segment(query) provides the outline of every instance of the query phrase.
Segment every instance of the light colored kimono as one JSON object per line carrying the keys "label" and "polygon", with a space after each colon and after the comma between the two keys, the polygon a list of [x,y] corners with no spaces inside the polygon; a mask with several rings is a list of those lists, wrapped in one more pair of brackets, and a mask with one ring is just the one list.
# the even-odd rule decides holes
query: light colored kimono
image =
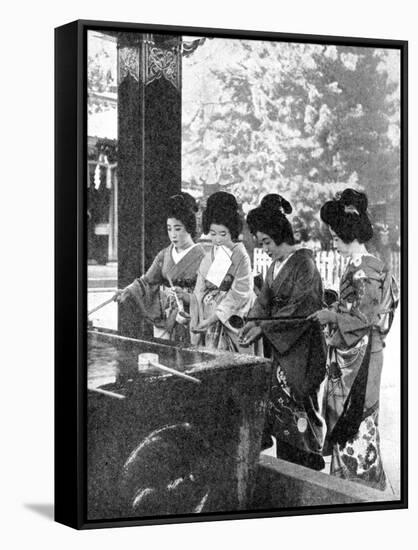
{"label": "light colored kimono", "polygon": [[238,330],[231,327],[229,320],[234,315],[244,318],[248,313],[255,299],[253,278],[250,259],[244,245],[240,242],[235,244],[230,252],[230,267],[218,286],[206,279],[213,270],[213,265],[219,252],[214,247],[205,255],[198,270],[196,286],[192,297],[190,310],[191,318],[190,328],[196,327],[201,321],[209,318],[215,312],[219,320],[210,326],[204,334],[192,334],[191,339],[192,343],[212,349],[224,350],[243,353],[254,353],[254,347],[241,347],[238,340]]}

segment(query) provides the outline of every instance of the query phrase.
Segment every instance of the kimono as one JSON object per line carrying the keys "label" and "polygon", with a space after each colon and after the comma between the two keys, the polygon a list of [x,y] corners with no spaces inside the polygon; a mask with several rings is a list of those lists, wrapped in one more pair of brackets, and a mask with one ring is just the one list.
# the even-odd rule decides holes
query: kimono
{"label": "kimono", "polygon": [[299,248],[284,261],[275,277],[275,261],[269,268],[264,285],[249,316],[262,328],[263,334],[271,345],[273,352],[273,373],[271,391],[267,408],[265,431],[263,438],[263,448],[270,447],[272,434],[277,440],[277,457],[318,470],[325,466],[321,453],[324,440],[324,423],[319,413],[318,392],[325,375],[326,349],[319,323],[305,320],[305,318],[322,307],[323,289],[320,275],[316,267],[312,252],[304,248]]}
{"label": "kimono", "polygon": [[171,285],[179,287],[191,294],[196,283],[197,271],[205,252],[201,245],[196,244],[189,248],[176,264],[172,245],[160,251],[145,275],[137,279],[127,287],[139,310],[141,316],[151,322],[154,326],[154,337],[173,340],[186,344],[190,342],[188,305],[181,300],[177,301],[171,289]]}
{"label": "kimono", "polygon": [[254,353],[254,347],[242,347],[239,342],[238,329],[233,329],[228,320],[233,316],[244,318],[248,313],[255,299],[253,278],[250,259],[244,245],[241,242],[234,244],[230,258],[230,267],[218,287],[210,282],[206,278],[216,258],[215,246],[205,255],[198,270],[196,286],[191,300],[191,330],[202,321],[208,318],[215,312],[218,320],[208,328],[204,334],[192,334],[192,343],[212,349],[244,353]]}
{"label": "kimono", "polygon": [[383,359],[383,350],[385,336],[389,330],[398,300],[398,290],[395,282],[387,268],[382,261],[371,255],[364,255],[350,261],[340,283],[340,298],[332,307],[337,312],[337,320],[330,330],[324,398],[324,414],[327,425],[327,452],[331,454],[331,474],[346,479],[384,490],[387,483],[380,452],[380,441],[378,425],[380,384]]}

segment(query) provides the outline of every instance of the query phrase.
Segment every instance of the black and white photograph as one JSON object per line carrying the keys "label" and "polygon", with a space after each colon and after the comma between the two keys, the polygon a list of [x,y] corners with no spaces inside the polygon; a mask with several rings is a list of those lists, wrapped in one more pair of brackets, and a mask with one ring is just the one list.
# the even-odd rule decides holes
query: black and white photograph
{"label": "black and white photograph", "polygon": [[329,38],[246,36],[232,37],[154,30],[116,30],[86,25],[87,102],[86,179],[87,322],[86,487],[86,522],[175,518],[187,522],[187,516],[293,510],[298,508],[389,503],[402,508],[401,435],[401,268],[402,264],[401,71],[404,45],[394,42],[360,43]]}
{"label": "black and white photograph", "polygon": [[417,507],[417,373],[416,364],[417,294],[417,145],[418,42],[413,6],[408,0],[337,3],[332,0],[209,2],[170,1],[144,2],[93,0],[58,3],[22,1],[3,5],[2,60],[2,349],[1,549],[79,550],[132,548],[181,550],[360,549],[387,550],[412,545]]}

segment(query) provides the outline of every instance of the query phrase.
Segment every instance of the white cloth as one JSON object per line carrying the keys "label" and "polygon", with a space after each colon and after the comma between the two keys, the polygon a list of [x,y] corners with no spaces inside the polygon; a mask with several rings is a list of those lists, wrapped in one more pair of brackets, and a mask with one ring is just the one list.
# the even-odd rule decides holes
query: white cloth
{"label": "white cloth", "polygon": [[231,255],[232,257],[232,251],[228,248],[224,246],[217,246],[214,251],[214,259],[205,277],[207,281],[218,287],[220,286],[232,264]]}
{"label": "white cloth", "polygon": [[174,263],[176,264],[189,252],[197,245],[195,244],[192,245],[186,249],[178,252],[174,246],[172,248],[171,255]]}

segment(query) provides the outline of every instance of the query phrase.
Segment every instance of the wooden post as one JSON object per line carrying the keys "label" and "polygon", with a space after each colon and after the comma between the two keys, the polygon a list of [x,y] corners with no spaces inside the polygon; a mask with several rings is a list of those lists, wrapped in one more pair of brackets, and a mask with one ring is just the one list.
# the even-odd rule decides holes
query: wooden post
{"label": "wooden post", "polygon": [[[158,251],[168,244],[166,232],[165,207],[168,197],[181,191],[181,37],[177,36],[122,32],[117,35],[118,51],[118,287],[122,288],[144,273],[151,264]],[[135,310],[124,305],[119,307],[119,331],[123,334],[133,336],[150,336],[149,327],[144,326],[136,317]]]}

